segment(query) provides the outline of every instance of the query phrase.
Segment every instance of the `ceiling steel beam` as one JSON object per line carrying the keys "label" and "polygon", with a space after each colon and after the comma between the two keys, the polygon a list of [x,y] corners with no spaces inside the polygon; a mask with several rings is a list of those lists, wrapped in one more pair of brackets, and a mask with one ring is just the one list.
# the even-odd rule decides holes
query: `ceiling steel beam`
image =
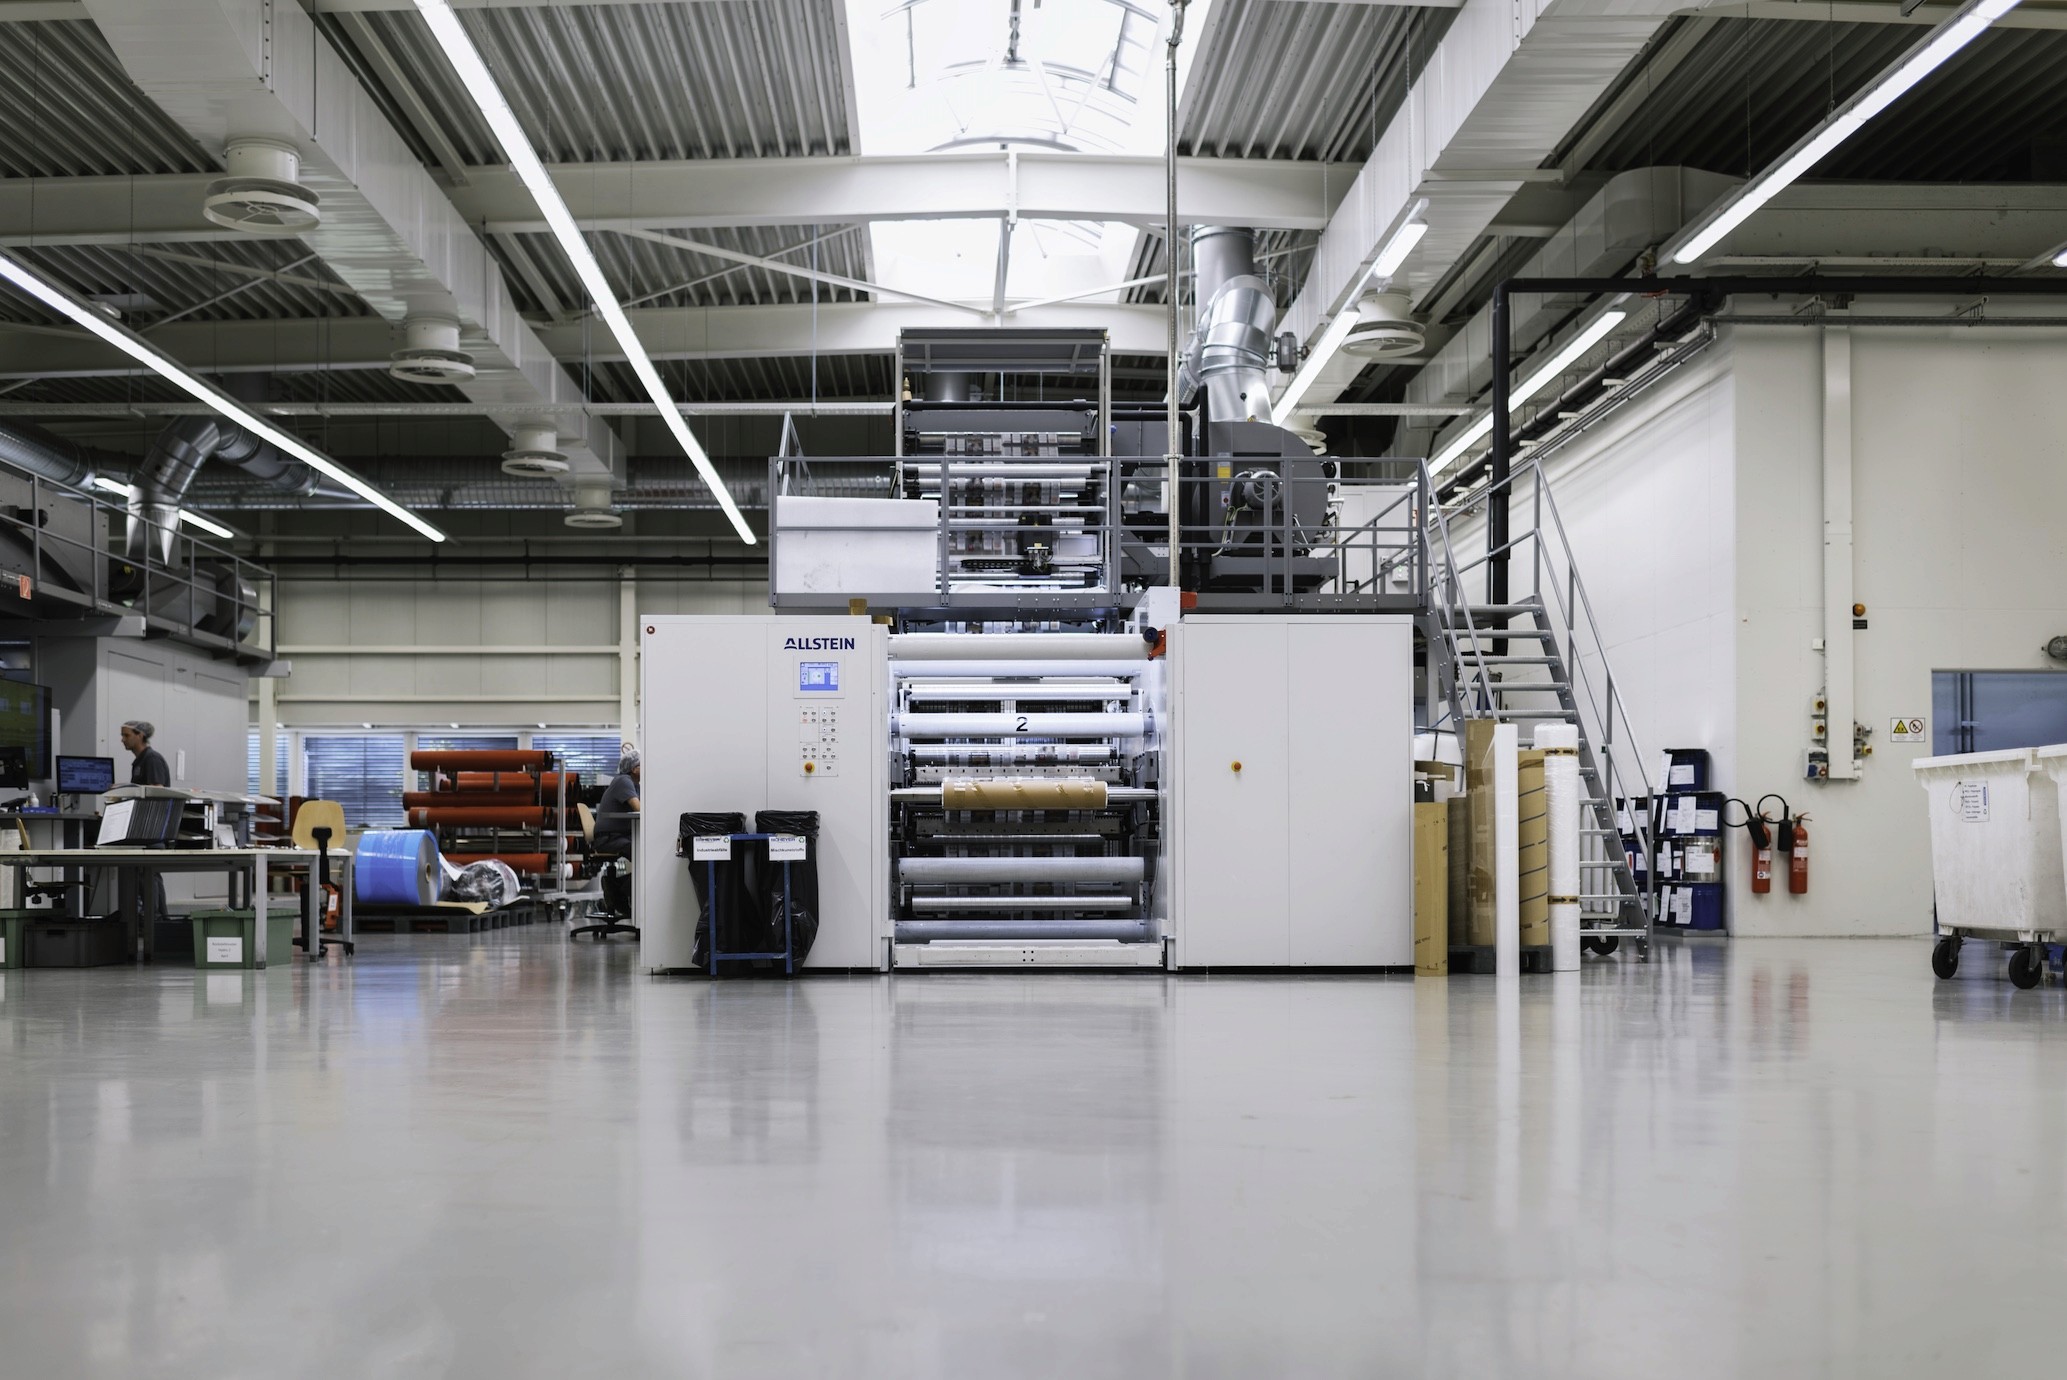
{"label": "ceiling steel beam", "polygon": [[[829,225],[883,220],[950,219],[1094,220],[1162,224],[1161,159],[1018,151],[897,156],[687,160],[553,165],[550,169],[576,220],[587,229],[685,229],[780,225]],[[1359,169],[1352,165],[1269,160],[1180,159],[1183,219],[1188,223],[1235,223],[1259,228],[1318,229],[1325,225]],[[505,167],[471,169],[469,186],[451,189],[452,201],[468,221],[495,233],[547,232],[519,181]]]}

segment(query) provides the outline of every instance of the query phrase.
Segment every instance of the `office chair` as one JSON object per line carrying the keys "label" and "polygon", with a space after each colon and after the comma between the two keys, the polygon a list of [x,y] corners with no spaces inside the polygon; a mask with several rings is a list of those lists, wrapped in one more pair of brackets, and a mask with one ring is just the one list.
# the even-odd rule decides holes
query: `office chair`
{"label": "office chair", "polygon": [[614,934],[627,933],[639,938],[639,928],[631,922],[630,858],[623,853],[598,849],[595,842],[594,814],[586,804],[576,806],[587,848],[582,874],[584,878],[599,878],[601,885],[601,902],[591,902],[587,917],[593,922],[570,930],[570,940],[584,933],[594,933],[600,942]]}

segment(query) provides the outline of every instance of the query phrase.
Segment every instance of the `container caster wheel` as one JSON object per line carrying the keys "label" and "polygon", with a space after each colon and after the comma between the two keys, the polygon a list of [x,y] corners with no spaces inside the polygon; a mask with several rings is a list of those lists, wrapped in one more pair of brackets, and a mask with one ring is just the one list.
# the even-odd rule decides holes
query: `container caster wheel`
{"label": "container caster wheel", "polygon": [[1603,957],[1613,954],[1619,946],[1619,937],[1615,936],[1584,939],[1583,946],[1587,951]]}
{"label": "container caster wheel", "polygon": [[2021,947],[2011,954],[2008,966],[2008,977],[2015,987],[2026,990],[2036,987],[2042,980],[2044,973],[2043,961],[2038,949],[2031,947]]}
{"label": "container caster wheel", "polygon": [[1934,946],[1931,956],[1931,966],[1936,976],[1943,981],[1954,977],[1958,969],[1961,941],[1958,936],[1949,936],[1939,940]]}

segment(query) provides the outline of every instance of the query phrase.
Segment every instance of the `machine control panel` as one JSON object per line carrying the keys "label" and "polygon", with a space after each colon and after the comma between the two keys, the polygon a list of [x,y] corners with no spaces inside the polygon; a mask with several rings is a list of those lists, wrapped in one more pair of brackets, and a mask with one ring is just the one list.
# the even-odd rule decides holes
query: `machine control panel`
{"label": "machine control panel", "polygon": [[831,703],[807,704],[798,705],[799,727],[799,771],[804,776],[837,776],[840,756],[839,707]]}

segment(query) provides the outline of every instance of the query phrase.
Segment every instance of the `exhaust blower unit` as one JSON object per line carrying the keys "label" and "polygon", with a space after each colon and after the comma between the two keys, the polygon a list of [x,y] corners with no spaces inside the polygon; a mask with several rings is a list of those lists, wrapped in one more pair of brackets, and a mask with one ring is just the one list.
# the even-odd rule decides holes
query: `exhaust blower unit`
{"label": "exhaust blower unit", "polygon": [[611,506],[610,486],[606,481],[598,484],[579,483],[574,490],[574,507],[563,519],[565,525],[571,528],[591,530],[615,529],[622,525],[623,519]]}
{"label": "exhaust blower unit", "polygon": [[226,176],[209,183],[204,194],[203,215],[214,224],[258,236],[281,237],[298,235],[316,227],[321,218],[318,193],[298,183],[299,157],[292,145],[266,139],[247,139],[230,142],[225,153]]}

